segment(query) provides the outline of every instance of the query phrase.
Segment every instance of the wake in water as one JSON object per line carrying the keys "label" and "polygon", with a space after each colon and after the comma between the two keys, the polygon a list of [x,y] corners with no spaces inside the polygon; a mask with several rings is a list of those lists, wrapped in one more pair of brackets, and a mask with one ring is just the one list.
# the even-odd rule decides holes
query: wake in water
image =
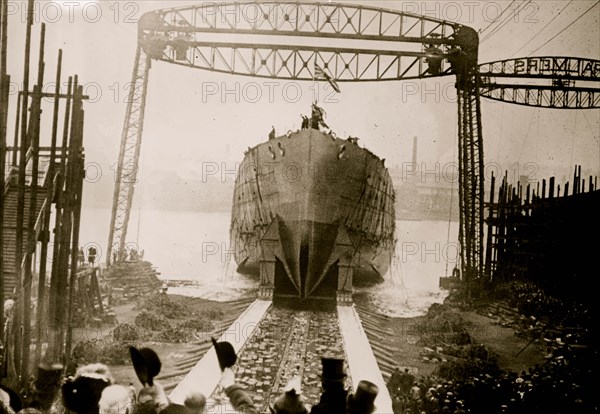
{"label": "wake in water", "polygon": [[[170,288],[168,292],[219,301],[226,301],[256,295],[258,280],[236,273],[237,266],[232,257],[228,239],[230,222],[230,215],[226,213],[173,212],[157,210],[144,210],[144,219],[149,222],[162,224],[139,233],[139,242],[146,252],[146,256],[162,274],[161,279],[194,280],[194,287]],[[449,240],[458,240],[458,223],[454,223],[449,227],[444,221],[397,221],[396,229],[398,241],[390,270],[383,284],[367,289],[356,289],[356,301],[366,298],[373,308],[391,316],[406,317],[423,314],[432,303],[442,302],[447,293],[438,288],[439,276],[446,276],[444,269],[449,258],[449,269],[456,264],[456,243]],[[85,215],[80,239],[82,246],[93,245],[102,248],[94,240],[107,238],[111,209],[87,209]],[[136,220],[137,211],[132,211],[132,220]],[[97,220],[98,217],[105,217],[106,221]],[[189,229],[202,229],[195,232]]]}
{"label": "wake in water", "polygon": [[[448,293],[438,288],[438,271],[441,266],[432,266],[419,262],[418,257],[410,261],[398,248],[392,260],[392,264],[384,282],[375,286],[363,288],[355,287],[355,295],[360,301],[364,301],[375,311],[393,317],[413,317],[423,315],[432,303],[442,303]],[[218,273],[218,277],[214,274],[191,278],[195,282],[194,286],[176,287],[169,288],[168,293],[196,297],[218,301],[228,301],[251,296],[256,294],[258,281],[248,276],[235,272],[235,262],[230,258],[218,266],[210,266],[214,273]],[[209,269],[203,268],[204,272]]]}
{"label": "wake in water", "polygon": [[[431,274],[421,278],[416,274],[410,275],[409,283],[405,283],[405,277],[402,264],[402,255],[397,251],[392,260],[392,264],[388,273],[383,283],[372,287],[354,290],[357,295],[363,295],[369,306],[378,312],[393,317],[413,317],[422,315],[426,313],[430,305],[434,303],[442,303],[448,293],[438,288],[432,288],[430,281],[424,278],[431,279]],[[438,275],[432,275],[437,279]]]}
{"label": "wake in water", "polygon": [[209,275],[191,278],[195,282],[195,286],[175,287],[169,287],[168,293],[217,301],[221,302],[234,300],[255,295],[257,291],[257,281],[245,275],[235,272],[235,264],[230,255],[222,265],[220,269],[220,274],[217,279],[213,275]]}

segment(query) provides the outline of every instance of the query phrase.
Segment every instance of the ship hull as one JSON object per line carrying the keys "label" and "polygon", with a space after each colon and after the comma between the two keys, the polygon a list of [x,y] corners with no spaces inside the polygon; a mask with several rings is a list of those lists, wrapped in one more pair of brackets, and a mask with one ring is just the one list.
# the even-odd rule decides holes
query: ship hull
{"label": "ship hull", "polygon": [[235,185],[230,236],[234,256],[239,272],[260,275],[262,285],[272,285],[275,293],[297,296],[301,299],[316,297],[333,297],[338,290],[351,290],[352,285],[380,283],[390,266],[394,248],[395,216],[394,208],[395,196],[390,176],[381,159],[353,142],[336,138],[314,129],[307,129],[272,139],[248,150],[240,166]]}

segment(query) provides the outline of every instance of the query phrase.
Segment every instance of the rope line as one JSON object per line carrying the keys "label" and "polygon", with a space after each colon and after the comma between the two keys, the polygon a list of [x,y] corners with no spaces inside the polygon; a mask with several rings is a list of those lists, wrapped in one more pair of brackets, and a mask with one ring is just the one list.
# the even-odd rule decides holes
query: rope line
{"label": "rope line", "polygon": [[[508,15],[500,24],[481,40],[481,44],[482,43],[488,40],[492,37],[497,33],[509,23],[510,23],[512,15]],[[522,3],[521,4],[515,11],[514,16],[518,16],[518,14],[524,10],[532,1],[533,0],[527,0],[526,2]]]}
{"label": "rope line", "polygon": [[512,57],[513,57],[519,52],[525,48],[528,45],[539,35],[552,23],[559,17],[562,13],[574,0],[570,0],[559,12],[559,13],[552,18],[543,28],[539,31],[511,56]]}
{"label": "rope line", "polygon": [[479,33],[482,34],[489,29],[492,25],[498,21],[502,16],[516,1],[517,0],[512,0],[510,4],[503,10],[501,12],[490,24],[483,29],[480,29]]}
{"label": "rope line", "polygon": [[599,4],[600,4],[600,0],[599,0],[576,19],[563,29],[543,44],[531,52],[530,56],[531,55],[535,53],[542,48],[575,24],[595,7]]}

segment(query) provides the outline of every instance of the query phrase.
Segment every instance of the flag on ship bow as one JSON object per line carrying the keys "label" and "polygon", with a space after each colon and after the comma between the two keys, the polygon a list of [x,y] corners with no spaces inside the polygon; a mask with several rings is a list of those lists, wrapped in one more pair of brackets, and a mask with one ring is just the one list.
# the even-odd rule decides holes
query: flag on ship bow
{"label": "flag on ship bow", "polygon": [[337,83],[330,75],[326,73],[324,69],[322,68],[315,62],[314,66],[314,70],[315,78],[318,79],[322,79],[327,80],[327,81],[337,93],[341,92]]}

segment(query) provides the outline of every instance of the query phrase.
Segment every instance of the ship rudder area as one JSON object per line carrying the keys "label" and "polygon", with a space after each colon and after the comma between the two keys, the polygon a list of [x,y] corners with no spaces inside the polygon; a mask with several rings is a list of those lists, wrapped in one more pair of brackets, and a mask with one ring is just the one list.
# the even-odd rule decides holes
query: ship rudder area
{"label": "ship rudder area", "polygon": [[296,221],[284,221],[278,216],[268,228],[261,240],[260,280],[259,295],[261,299],[272,300],[276,303],[286,303],[291,306],[318,306],[319,301],[326,303],[325,308],[338,303],[350,303],[352,290],[353,254],[354,249],[344,226],[337,223],[317,223],[308,220]]}

